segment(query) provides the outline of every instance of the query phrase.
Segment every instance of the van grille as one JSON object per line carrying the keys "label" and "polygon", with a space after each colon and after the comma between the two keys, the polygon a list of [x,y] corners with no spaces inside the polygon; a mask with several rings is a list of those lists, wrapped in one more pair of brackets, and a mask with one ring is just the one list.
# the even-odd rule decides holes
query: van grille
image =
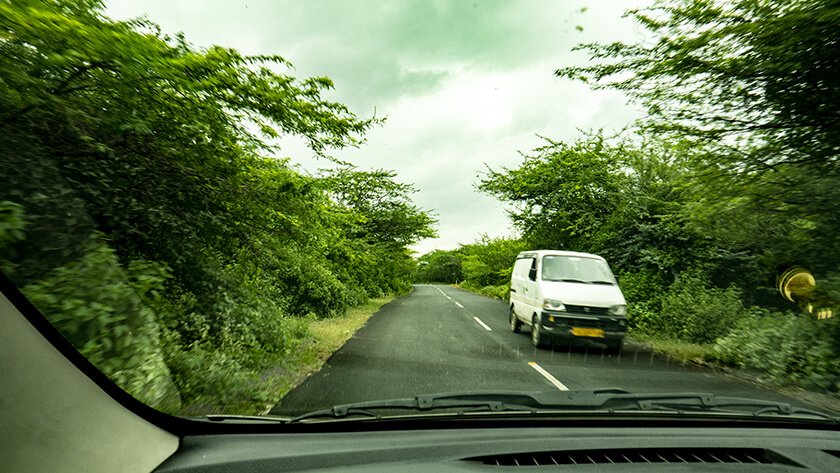
{"label": "van grille", "polygon": [[774,452],[763,449],[731,448],[659,448],[657,449],[612,449],[542,452],[483,456],[465,459],[467,461],[497,466],[546,466],[563,465],[653,463],[696,463],[733,464],[782,464],[792,466],[802,466]]}
{"label": "van grille", "polygon": [[593,315],[608,315],[609,308],[605,307],[597,307],[587,306],[571,305],[565,304],[565,310],[568,312],[573,313]]}

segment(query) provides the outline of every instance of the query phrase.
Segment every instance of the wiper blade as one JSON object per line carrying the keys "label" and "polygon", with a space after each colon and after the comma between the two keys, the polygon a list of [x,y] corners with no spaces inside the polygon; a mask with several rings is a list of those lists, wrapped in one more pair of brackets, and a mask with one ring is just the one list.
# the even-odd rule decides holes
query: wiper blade
{"label": "wiper blade", "polygon": [[840,424],[840,417],[815,410],[797,407],[787,403],[747,398],[728,397],[697,393],[683,397],[676,397],[672,395],[659,398],[654,395],[647,395],[650,399],[638,399],[635,404],[642,410],[665,410],[686,412],[691,411],[712,411],[736,413],[746,413],[753,416],[761,416],[769,414],[775,415],[814,416]]}
{"label": "wiper blade", "polygon": [[582,279],[568,278],[562,278],[560,279],[553,279],[553,281],[570,282],[574,282],[578,283],[589,284],[589,281],[581,280]]}
{"label": "wiper blade", "polygon": [[337,405],[332,408],[315,411],[290,419],[290,424],[308,419],[323,418],[339,419],[353,416],[382,417],[374,411],[380,410],[424,412],[447,409],[455,409],[459,412],[478,412],[529,411],[536,414],[557,410],[572,411],[666,411],[679,413],[692,412],[717,412],[745,414],[758,417],[770,414],[776,416],[780,415],[807,416],[816,417],[840,424],[840,417],[813,410],[795,407],[785,403],[755,399],[718,396],[708,393],[644,393],[634,394],[618,388],[604,388],[606,389],[546,392],[491,391],[444,393],[386,400]]}
{"label": "wiper blade", "polygon": [[[355,415],[360,415],[378,417],[373,410],[411,410],[421,412],[442,409],[461,409],[484,410],[493,412],[543,409],[552,406],[557,402],[562,402],[563,395],[556,393],[505,391],[472,391],[468,392],[460,392],[420,395],[410,398],[403,398],[338,405],[328,409],[314,411],[291,419],[290,422],[298,422],[305,419],[329,417],[334,418],[342,418]],[[603,394],[614,393],[628,393],[618,388],[605,388],[605,389],[581,391],[568,391],[567,393]]]}
{"label": "wiper blade", "polygon": [[610,285],[614,285],[614,283],[610,281],[602,280],[596,280],[594,281],[589,281],[589,283],[593,284]]}
{"label": "wiper blade", "polygon": [[225,422],[229,421],[246,423],[250,422],[271,423],[288,423],[290,419],[286,417],[263,416],[251,415],[212,414],[196,417],[195,418],[197,420],[203,420],[215,422]]}

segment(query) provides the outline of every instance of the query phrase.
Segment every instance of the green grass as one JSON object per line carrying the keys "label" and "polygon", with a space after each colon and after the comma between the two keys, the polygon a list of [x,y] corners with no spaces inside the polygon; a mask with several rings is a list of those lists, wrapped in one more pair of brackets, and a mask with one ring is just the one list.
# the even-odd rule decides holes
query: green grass
{"label": "green grass", "polygon": [[668,338],[661,337],[640,333],[631,333],[628,337],[629,341],[641,344],[656,352],[662,353],[682,362],[691,362],[703,364],[709,364],[714,359],[713,352],[713,345],[701,344],[694,343]]}

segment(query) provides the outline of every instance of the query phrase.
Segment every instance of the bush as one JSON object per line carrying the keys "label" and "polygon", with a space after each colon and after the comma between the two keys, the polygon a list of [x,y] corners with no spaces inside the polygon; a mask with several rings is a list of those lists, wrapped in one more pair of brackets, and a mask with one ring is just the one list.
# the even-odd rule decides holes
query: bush
{"label": "bush", "polygon": [[167,351],[167,359],[173,376],[183,400],[186,413],[203,414],[226,411],[225,406],[231,406],[250,401],[256,393],[253,387],[259,379],[259,372],[246,366],[234,354],[237,350],[226,347],[222,349],[206,345],[197,344],[185,350],[172,343],[172,349]]}
{"label": "bush", "polygon": [[124,266],[119,263],[113,250],[106,246],[100,235],[93,235],[83,258],[55,269],[45,280],[23,287],[22,291],[80,352],[100,370],[130,394],[149,405],[166,409],[177,408],[178,396],[161,349],[160,324],[149,302],[158,298],[168,274],[164,265],[137,259]]}
{"label": "bush", "polygon": [[752,315],[741,320],[728,335],[718,340],[714,348],[714,356],[722,362],[763,372],[776,382],[834,393],[840,393],[840,357],[836,349],[840,340],[840,319],[815,320],[808,316],[798,316],[791,313],[773,313],[755,310]]}
{"label": "bush", "polygon": [[489,285],[481,287],[471,281],[467,280],[458,285],[460,287],[469,291],[489,297],[507,301],[509,297],[510,287],[509,283],[497,286]]}
{"label": "bush", "polygon": [[653,274],[641,272],[621,275],[621,287],[628,301],[628,317],[630,326],[642,333],[662,335],[694,343],[709,343],[728,333],[745,313],[738,288],[731,286],[724,289],[711,286],[705,277],[696,272],[687,272],[680,275],[675,282],[666,288],[661,278]]}
{"label": "bush", "polygon": [[685,273],[679,277],[662,298],[662,307],[658,322],[663,332],[694,343],[709,343],[725,335],[734,327],[745,312],[740,296],[740,292],[734,285],[724,289],[709,286],[706,279],[695,273]]}
{"label": "bush", "polygon": [[637,272],[630,272],[621,274],[619,284],[627,302],[628,314],[628,323],[630,327],[643,332],[651,332],[657,330],[658,315],[661,310],[661,300],[665,290],[665,284],[657,273],[642,270]]}

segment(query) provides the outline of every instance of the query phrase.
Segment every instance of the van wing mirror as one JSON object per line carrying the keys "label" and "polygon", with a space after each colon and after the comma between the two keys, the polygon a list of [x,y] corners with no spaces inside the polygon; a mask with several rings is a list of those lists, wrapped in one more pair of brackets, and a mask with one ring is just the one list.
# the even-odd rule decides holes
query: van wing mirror
{"label": "van wing mirror", "polygon": [[530,268],[528,276],[530,280],[535,281],[537,276],[537,272],[536,268],[532,268],[534,267]]}

